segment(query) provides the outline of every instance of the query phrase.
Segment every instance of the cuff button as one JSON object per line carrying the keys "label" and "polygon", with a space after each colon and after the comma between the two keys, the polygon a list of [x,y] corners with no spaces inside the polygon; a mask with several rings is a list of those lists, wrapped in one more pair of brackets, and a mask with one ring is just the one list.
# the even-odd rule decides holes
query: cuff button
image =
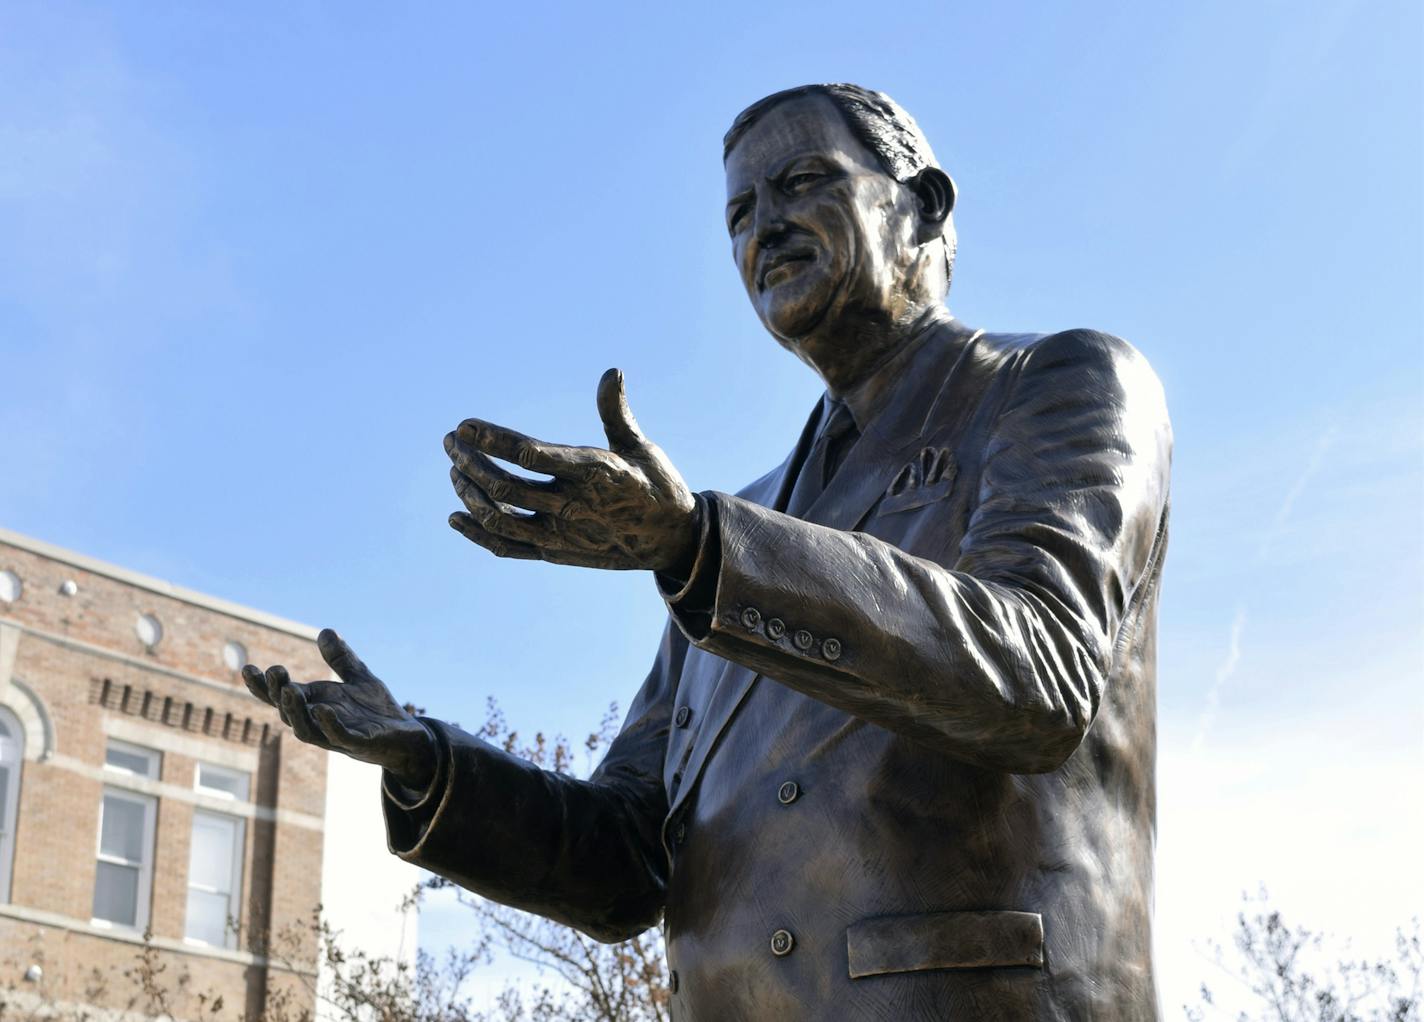
{"label": "cuff button", "polygon": [[778,618],[770,618],[766,624],[766,633],[768,637],[774,640],[780,639],[785,633],[786,627],[783,621]]}
{"label": "cuff button", "polygon": [[812,634],[804,628],[795,632],[793,639],[793,643],[797,649],[803,652],[810,650],[814,641]]}
{"label": "cuff button", "polygon": [[834,661],[840,658],[842,651],[842,645],[840,641],[833,636],[824,640],[822,644],[822,653],[825,659],[829,661]]}
{"label": "cuff button", "polygon": [[755,630],[761,622],[761,613],[754,607],[747,607],[742,611],[741,618],[742,623],[748,630]]}

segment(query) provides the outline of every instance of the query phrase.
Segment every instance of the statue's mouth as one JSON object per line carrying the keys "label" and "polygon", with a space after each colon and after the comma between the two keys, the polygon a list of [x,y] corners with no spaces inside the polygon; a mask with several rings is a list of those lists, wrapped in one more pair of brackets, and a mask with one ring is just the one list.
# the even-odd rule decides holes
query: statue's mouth
{"label": "statue's mouth", "polygon": [[816,260],[815,250],[808,248],[795,248],[779,252],[768,259],[760,274],[759,287],[764,290],[784,282],[800,272],[803,268]]}

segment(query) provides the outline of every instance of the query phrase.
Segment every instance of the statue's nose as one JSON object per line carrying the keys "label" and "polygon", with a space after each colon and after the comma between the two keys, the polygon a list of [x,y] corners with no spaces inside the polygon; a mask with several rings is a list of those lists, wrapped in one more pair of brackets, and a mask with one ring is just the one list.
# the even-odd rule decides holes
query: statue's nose
{"label": "statue's nose", "polygon": [[782,243],[789,232],[789,225],[777,213],[758,219],[756,237],[760,248],[774,247]]}

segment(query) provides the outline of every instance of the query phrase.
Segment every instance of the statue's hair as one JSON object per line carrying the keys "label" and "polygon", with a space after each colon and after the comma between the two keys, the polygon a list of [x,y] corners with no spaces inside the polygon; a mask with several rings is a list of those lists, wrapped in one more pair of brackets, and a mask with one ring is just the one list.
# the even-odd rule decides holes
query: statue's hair
{"label": "statue's hair", "polygon": [[[874,154],[887,174],[901,182],[907,181],[927,167],[941,168],[927,140],[910,114],[886,94],[847,83],[804,85],[774,93],[754,103],[738,114],[724,137],[724,162],[737,142],[766,113],[779,104],[802,96],[819,95],[828,98],[842,115],[852,134]],[[957,237],[950,223],[946,226],[944,257],[947,283],[952,277],[957,247]]]}
{"label": "statue's hair", "polygon": [[753,103],[738,115],[724,137],[724,161],[741,138],[761,116],[777,105],[802,96],[821,95],[830,100],[841,113],[853,134],[874,153],[885,171],[897,180],[906,181],[926,167],[939,165],[928,142],[911,115],[885,94],[847,83],[805,85],[775,93]]}

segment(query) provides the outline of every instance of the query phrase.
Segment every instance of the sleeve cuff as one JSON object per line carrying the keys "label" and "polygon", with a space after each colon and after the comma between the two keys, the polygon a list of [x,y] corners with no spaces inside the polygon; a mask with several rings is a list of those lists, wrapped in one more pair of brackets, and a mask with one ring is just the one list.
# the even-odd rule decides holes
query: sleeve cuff
{"label": "sleeve cuff", "polygon": [[697,550],[689,577],[684,581],[663,573],[656,573],[655,578],[659,591],[683,631],[695,641],[709,631],[715,604],[717,582],[721,568],[721,549],[717,494],[710,491],[696,495],[700,513],[700,532]]}
{"label": "sleeve cuff", "polygon": [[440,729],[432,726],[426,718],[417,718],[431,736],[436,756],[436,762],[431,781],[423,791],[417,791],[406,786],[387,771],[382,770],[382,788],[384,796],[398,808],[408,813],[420,811],[436,800],[445,787],[447,770],[450,754],[445,745],[445,739]]}

